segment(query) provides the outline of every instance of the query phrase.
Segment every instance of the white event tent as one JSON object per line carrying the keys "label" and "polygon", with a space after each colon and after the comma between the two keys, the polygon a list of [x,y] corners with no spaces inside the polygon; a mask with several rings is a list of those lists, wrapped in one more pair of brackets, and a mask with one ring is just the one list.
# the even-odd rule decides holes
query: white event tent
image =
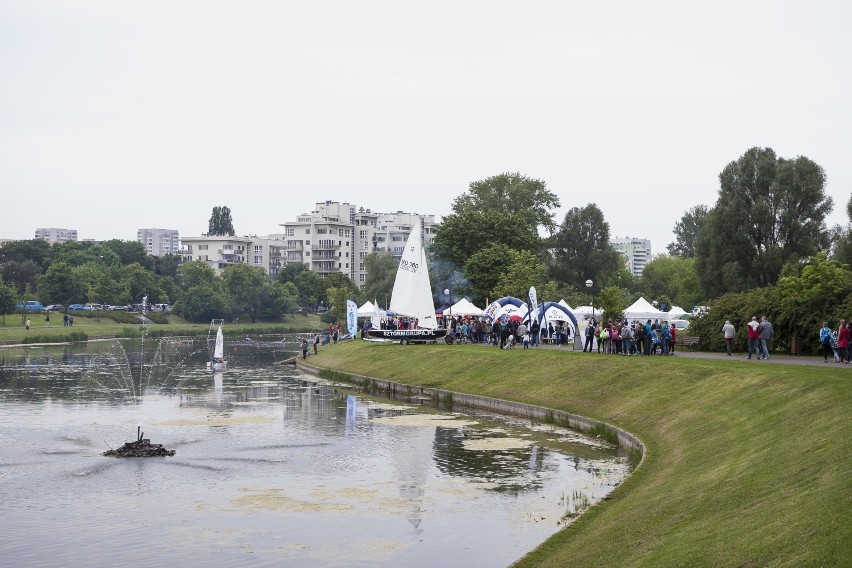
{"label": "white event tent", "polygon": [[469,316],[478,317],[483,315],[484,311],[473,304],[464,297],[460,301],[450,307],[443,310],[443,314],[447,316],[451,314],[454,316]]}
{"label": "white event tent", "polygon": [[[372,317],[378,309],[372,302],[368,301],[361,306],[357,309],[357,317]],[[380,314],[383,311],[379,309]]]}
{"label": "white event tent", "polygon": [[673,306],[667,313],[670,319],[678,319],[688,314],[688,313],[678,306]]}
{"label": "white event tent", "polygon": [[641,297],[633,304],[625,309],[625,317],[632,322],[634,320],[640,320],[644,322],[649,319],[669,319],[668,313],[659,310],[642,297]]}

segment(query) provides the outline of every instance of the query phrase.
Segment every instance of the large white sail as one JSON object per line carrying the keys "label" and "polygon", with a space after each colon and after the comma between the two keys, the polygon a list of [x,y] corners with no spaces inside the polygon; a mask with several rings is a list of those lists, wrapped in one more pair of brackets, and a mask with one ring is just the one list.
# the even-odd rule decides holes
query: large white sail
{"label": "large white sail", "polygon": [[397,314],[417,318],[418,322],[417,327],[425,329],[437,329],[435,312],[421,232],[421,221],[418,219],[409,236],[400,262],[395,281],[389,310]]}

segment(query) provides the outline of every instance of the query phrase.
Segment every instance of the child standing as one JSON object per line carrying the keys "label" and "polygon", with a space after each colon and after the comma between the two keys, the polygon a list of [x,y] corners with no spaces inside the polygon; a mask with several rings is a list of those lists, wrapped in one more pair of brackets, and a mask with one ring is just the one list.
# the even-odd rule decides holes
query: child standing
{"label": "child standing", "polygon": [[523,336],[523,349],[527,349],[529,348],[530,338],[530,334],[526,332]]}

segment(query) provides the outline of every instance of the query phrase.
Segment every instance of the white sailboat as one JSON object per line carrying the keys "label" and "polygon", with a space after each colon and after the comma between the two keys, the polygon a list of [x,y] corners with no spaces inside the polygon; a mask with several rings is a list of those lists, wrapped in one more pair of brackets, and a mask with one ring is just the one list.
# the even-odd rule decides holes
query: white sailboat
{"label": "white sailboat", "polygon": [[389,309],[396,314],[416,319],[414,328],[406,330],[371,330],[370,335],[376,337],[397,340],[404,344],[414,341],[419,342],[433,341],[446,335],[446,329],[439,329],[437,325],[431,287],[422,235],[422,220],[418,219],[409,235],[397,272]]}
{"label": "white sailboat", "polygon": [[222,328],[220,324],[217,331],[214,350],[212,360],[207,363],[207,368],[216,371],[220,371],[226,369],[227,363],[224,357],[224,342]]}

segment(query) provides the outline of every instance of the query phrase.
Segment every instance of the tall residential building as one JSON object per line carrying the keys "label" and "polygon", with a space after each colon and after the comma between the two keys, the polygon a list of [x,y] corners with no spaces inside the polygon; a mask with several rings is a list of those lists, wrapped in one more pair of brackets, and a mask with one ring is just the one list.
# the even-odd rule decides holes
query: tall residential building
{"label": "tall residential building", "polygon": [[395,258],[401,258],[406,241],[417,218],[423,219],[424,241],[428,247],[433,241],[437,225],[433,215],[421,215],[399,211],[395,213],[380,213],[344,202],[327,201],[316,205],[315,210],[299,215],[295,222],[284,222],[284,235],[277,235],[286,241],[282,259],[285,263],[298,262],[305,264],[311,270],[324,277],[334,272],[340,272],[348,276],[360,286],[366,281],[366,269],[363,259],[367,254],[377,252],[390,252]]}
{"label": "tall residential building", "polygon": [[151,229],[138,229],[137,234],[137,241],[141,243],[145,248],[148,255],[160,257],[169,254],[177,255],[181,253],[179,231],[175,230],[159,229],[153,228]]}
{"label": "tall residential building", "polygon": [[634,277],[641,277],[645,266],[651,259],[651,240],[626,237],[611,239],[610,242],[614,249],[625,257],[626,266]]}
{"label": "tall residential building", "polygon": [[40,240],[44,240],[51,243],[63,243],[69,241],[78,241],[77,230],[72,230],[60,228],[36,228],[34,238]]}

